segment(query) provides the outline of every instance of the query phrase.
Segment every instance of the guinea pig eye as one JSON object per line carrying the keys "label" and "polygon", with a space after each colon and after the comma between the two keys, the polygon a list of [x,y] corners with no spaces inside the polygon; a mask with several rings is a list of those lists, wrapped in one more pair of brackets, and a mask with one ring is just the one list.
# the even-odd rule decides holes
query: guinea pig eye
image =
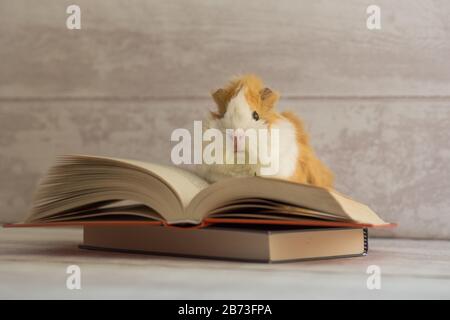
{"label": "guinea pig eye", "polygon": [[255,111],[253,111],[252,116],[255,121],[258,121],[259,120],[259,116],[257,112]]}

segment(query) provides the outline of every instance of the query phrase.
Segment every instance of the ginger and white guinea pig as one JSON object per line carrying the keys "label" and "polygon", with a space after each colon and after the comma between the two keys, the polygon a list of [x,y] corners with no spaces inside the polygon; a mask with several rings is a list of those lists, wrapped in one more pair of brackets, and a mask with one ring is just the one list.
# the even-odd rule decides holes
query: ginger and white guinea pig
{"label": "ginger and white guinea pig", "polygon": [[[275,105],[279,98],[279,94],[263,86],[262,81],[255,75],[244,75],[233,80],[225,87],[218,90],[211,94],[217,106],[217,111],[212,111],[203,122],[203,130],[212,128],[220,130],[227,137],[226,129],[231,129],[236,132],[252,129],[258,130],[263,129],[278,129],[279,136],[277,148],[279,155],[279,167],[277,171],[272,177],[329,188],[333,187],[333,174],[318,158],[313,151],[301,120],[293,112],[277,112]],[[224,149],[224,163],[202,164],[197,168],[197,172],[211,183],[227,177],[240,176],[264,176],[261,162],[237,164],[226,164],[226,158],[235,157],[236,153],[244,152],[247,156],[258,148],[248,143],[236,145],[239,137],[230,137],[235,148]],[[267,147],[271,149],[271,142]]]}

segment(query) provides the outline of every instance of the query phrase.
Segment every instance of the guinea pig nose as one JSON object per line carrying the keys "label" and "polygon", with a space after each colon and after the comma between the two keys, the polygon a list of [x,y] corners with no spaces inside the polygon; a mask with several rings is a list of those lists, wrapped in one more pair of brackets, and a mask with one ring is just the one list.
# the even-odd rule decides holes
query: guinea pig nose
{"label": "guinea pig nose", "polygon": [[245,148],[245,134],[240,130],[236,130],[233,136],[234,153],[235,152],[240,151],[243,151]]}

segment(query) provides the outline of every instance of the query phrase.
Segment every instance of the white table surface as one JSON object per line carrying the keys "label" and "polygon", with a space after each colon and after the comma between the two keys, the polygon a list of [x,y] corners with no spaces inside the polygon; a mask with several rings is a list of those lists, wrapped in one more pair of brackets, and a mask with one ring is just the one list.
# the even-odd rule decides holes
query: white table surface
{"label": "white table surface", "polygon": [[[192,299],[265,299],[333,298],[350,299],[371,298],[375,299],[408,298],[450,298],[450,241],[407,240],[393,239],[370,239],[368,257],[275,264],[264,264],[116,253],[81,250],[77,247],[82,237],[82,229],[8,229],[0,228],[0,299],[25,298],[39,299],[46,298],[76,299],[107,298]],[[66,286],[66,268],[73,263],[81,268],[81,290],[69,290]],[[366,283],[368,276],[366,270],[371,264],[381,267],[381,290],[368,290]]]}

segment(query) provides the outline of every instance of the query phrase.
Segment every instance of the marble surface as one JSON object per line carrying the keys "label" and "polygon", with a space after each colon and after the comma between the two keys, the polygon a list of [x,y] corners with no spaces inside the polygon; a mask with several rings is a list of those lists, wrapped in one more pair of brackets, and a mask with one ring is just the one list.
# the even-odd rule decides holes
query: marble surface
{"label": "marble surface", "polygon": [[[230,262],[212,260],[101,252],[80,250],[76,247],[81,241],[83,231],[76,229],[6,229],[0,228],[0,299],[25,298],[37,299],[50,298],[75,299],[106,298],[191,299],[393,299],[450,299],[450,241],[391,239],[370,239],[369,255],[364,257],[330,260],[273,264]],[[81,290],[70,290],[66,289],[67,267],[74,264],[81,268]],[[381,273],[381,290],[368,290],[367,285],[367,268],[372,265],[379,266]]]}

